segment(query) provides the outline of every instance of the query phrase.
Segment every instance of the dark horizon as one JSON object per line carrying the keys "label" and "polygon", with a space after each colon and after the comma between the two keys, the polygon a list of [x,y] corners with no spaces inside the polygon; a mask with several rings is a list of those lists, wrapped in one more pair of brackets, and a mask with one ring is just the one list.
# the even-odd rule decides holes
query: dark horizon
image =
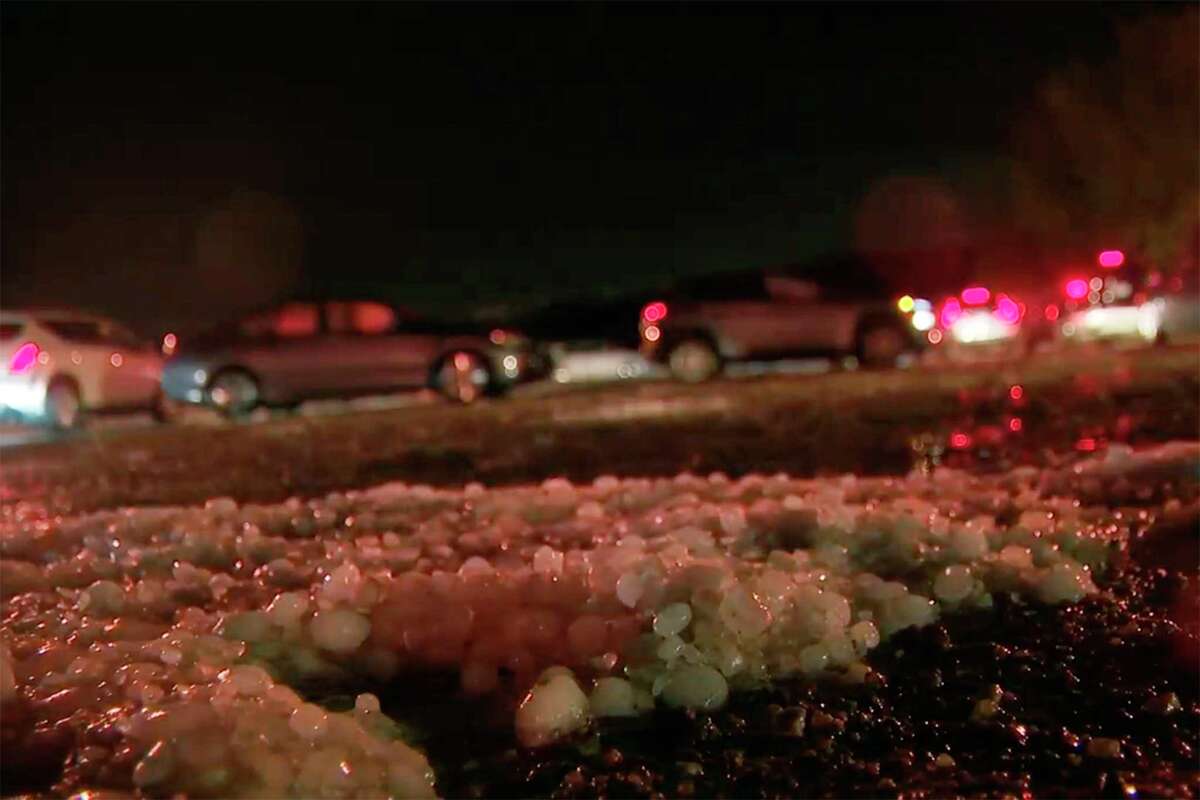
{"label": "dark horizon", "polygon": [[[1113,45],[1113,23],[1147,7],[1103,4],[542,6],[37,4],[9,2],[3,12],[3,303],[83,305],[122,316],[143,330],[214,317],[301,288],[359,290],[435,311],[652,286],[671,275],[794,261],[855,248],[857,218],[871,191],[890,178],[907,177],[949,186],[983,170],[1004,150],[1010,119],[1048,70],[1069,61],[1101,59]],[[980,235],[967,210],[964,236]]]}

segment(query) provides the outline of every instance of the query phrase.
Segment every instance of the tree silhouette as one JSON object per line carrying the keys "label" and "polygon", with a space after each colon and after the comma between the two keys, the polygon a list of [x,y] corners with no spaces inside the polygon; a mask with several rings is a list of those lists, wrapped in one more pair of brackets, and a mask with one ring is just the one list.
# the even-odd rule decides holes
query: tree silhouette
{"label": "tree silhouette", "polygon": [[1194,7],[1166,14],[1158,13],[1118,26],[1114,55],[1101,64],[1074,63],[1048,76],[1014,126],[1012,188],[1015,224],[1036,235],[1047,247],[1089,252],[1115,247],[1151,263],[1173,268],[1187,257],[1200,208],[1200,81],[1197,74],[1200,15]]}

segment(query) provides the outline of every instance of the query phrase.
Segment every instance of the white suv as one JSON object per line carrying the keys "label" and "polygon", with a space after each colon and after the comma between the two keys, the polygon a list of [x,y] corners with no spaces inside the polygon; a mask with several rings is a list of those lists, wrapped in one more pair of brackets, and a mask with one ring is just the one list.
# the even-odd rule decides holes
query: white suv
{"label": "white suv", "polygon": [[162,355],[119,323],[106,318],[78,312],[47,310],[43,311],[0,311],[0,410],[65,429],[79,426],[85,412],[148,410],[160,418],[164,410],[160,389]]}

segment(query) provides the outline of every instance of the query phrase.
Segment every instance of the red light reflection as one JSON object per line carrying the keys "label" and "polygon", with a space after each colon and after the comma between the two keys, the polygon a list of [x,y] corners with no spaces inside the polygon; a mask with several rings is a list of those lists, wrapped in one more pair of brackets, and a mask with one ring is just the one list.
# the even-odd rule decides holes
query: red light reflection
{"label": "red light reflection", "polygon": [[1094,438],[1088,437],[1078,439],[1075,446],[1077,450],[1084,452],[1094,452],[1097,448],[1097,442]]}
{"label": "red light reflection", "polygon": [[969,448],[972,442],[972,438],[968,433],[957,431],[950,435],[950,446],[954,449],[960,450]]}
{"label": "red light reflection", "polygon": [[1015,384],[1010,387],[1009,394],[1010,398],[1015,401],[1018,401],[1022,399],[1024,394],[1023,387],[1019,384]]}
{"label": "red light reflection", "polygon": [[1008,421],[1008,427],[1011,432],[1020,432],[1023,427],[1023,423],[1021,417],[1011,417]]}
{"label": "red light reflection", "polygon": [[1097,260],[1100,266],[1111,269],[1119,267],[1125,262],[1125,254],[1120,250],[1106,250],[1099,253]]}

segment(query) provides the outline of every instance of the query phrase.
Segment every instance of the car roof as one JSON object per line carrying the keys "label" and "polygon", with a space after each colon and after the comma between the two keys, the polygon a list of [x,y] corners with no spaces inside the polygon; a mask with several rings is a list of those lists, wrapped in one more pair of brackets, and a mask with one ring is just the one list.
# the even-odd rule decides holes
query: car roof
{"label": "car roof", "polygon": [[43,307],[15,309],[0,310],[0,321],[13,322],[24,322],[31,319],[36,320],[51,319],[60,321],[113,322],[111,318],[89,312],[63,308]]}

